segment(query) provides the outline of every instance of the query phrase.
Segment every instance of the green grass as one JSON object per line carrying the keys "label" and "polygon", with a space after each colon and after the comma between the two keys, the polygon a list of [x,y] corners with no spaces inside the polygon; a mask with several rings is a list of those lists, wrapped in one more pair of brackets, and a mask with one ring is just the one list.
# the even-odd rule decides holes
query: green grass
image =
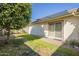
{"label": "green grass", "polygon": [[[40,54],[48,55],[52,55],[50,54],[56,50],[56,46],[45,42],[39,39],[37,40],[25,42],[25,44],[28,44],[32,49],[36,51]],[[40,51],[40,52],[39,53],[39,51]]]}
{"label": "green grass", "polygon": [[6,55],[11,56],[16,56],[14,55],[19,56],[19,55],[23,56],[21,55],[25,56],[23,55],[27,56],[31,56],[29,55],[33,56],[44,55],[48,55],[46,56],[51,55],[60,55],[65,56],[63,55],[68,56],[79,56],[79,52],[78,52],[75,50],[70,49],[66,48],[65,48],[62,46],[60,46],[60,47],[54,44],[51,44],[46,42],[42,40],[41,41],[42,37],[34,36],[36,35],[31,35],[24,33],[22,34],[15,34],[13,35],[17,38],[14,39],[13,37],[10,41],[9,39],[9,43],[3,46],[0,46],[0,55],[4,55],[8,56]]}
{"label": "green grass", "polygon": [[63,56],[79,56],[79,52],[78,52],[75,50],[70,49],[62,47],[61,47],[57,49],[55,53],[58,54],[62,55]]}
{"label": "green grass", "polygon": [[55,51],[57,49],[56,45],[53,45],[48,43],[41,40],[40,39],[42,38],[34,35],[23,34],[25,35],[22,35],[17,37],[22,37],[26,39],[28,41],[24,42],[24,43],[32,48],[32,49],[40,54],[51,55],[52,51]]}
{"label": "green grass", "polygon": [[72,55],[76,56],[74,55],[79,55],[79,52],[74,51],[71,49],[65,48],[61,46],[62,47],[59,47],[56,45],[45,42],[43,40],[39,40],[43,38],[37,36],[25,34],[23,35],[17,37],[22,37],[26,39],[28,41],[24,42],[24,43],[29,46],[35,51],[42,55],[51,55],[55,54],[64,55],[72,56]]}

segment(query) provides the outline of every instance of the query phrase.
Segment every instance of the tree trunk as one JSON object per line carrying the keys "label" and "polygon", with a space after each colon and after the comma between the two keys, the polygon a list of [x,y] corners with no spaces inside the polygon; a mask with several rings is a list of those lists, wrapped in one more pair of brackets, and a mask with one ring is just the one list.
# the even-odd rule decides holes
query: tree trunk
{"label": "tree trunk", "polygon": [[6,35],[5,34],[5,32],[3,28],[2,30],[2,36]]}
{"label": "tree trunk", "polygon": [[5,42],[5,44],[8,44],[9,43],[10,35],[10,29],[7,29],[6,37],[7,35]]}
{"label": "tree trunk", "polygon": [[11,39],[10,38],[10,29],[7,29],[7,40]]}

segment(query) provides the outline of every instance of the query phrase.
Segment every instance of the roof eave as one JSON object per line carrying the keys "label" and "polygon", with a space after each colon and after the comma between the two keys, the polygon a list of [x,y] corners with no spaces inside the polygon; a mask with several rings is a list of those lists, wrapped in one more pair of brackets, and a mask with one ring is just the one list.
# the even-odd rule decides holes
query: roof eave
{"label": "roof eave", "polygon": [[[51,22],[56,21],[57,21],[62,18],[72,16],[74,16],[73,13],[71,13],[63,16],[56,17],[52,19],[53,18],[49,18],[46,20],[40,20],[36,22],[31,23],[33,24],[37,24],[47,22],[53,21]],[[79,12],[76,12],[75,15],[78,14],[79,14]],[[55,19],[57,20],[52,20]]]}

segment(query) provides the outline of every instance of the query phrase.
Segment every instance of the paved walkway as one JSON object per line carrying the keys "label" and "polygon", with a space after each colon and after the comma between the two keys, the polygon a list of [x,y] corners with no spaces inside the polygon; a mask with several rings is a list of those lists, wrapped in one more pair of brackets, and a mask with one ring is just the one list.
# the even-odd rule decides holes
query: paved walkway
{"label": "paved walkway", "polygon": [[64,44],[64,42],[56,39],[44,38],[41,39],[51,44],[56,44],[54,45],[60,46]]}

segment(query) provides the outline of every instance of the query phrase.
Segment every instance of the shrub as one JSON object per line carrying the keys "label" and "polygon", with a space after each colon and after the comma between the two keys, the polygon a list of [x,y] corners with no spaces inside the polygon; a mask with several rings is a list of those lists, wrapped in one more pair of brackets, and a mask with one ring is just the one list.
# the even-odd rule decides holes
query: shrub
{"label": "shrub", "polygon": [[79,49],[79,40],[70,40],[69,43],[73,48],[78,47]]}

